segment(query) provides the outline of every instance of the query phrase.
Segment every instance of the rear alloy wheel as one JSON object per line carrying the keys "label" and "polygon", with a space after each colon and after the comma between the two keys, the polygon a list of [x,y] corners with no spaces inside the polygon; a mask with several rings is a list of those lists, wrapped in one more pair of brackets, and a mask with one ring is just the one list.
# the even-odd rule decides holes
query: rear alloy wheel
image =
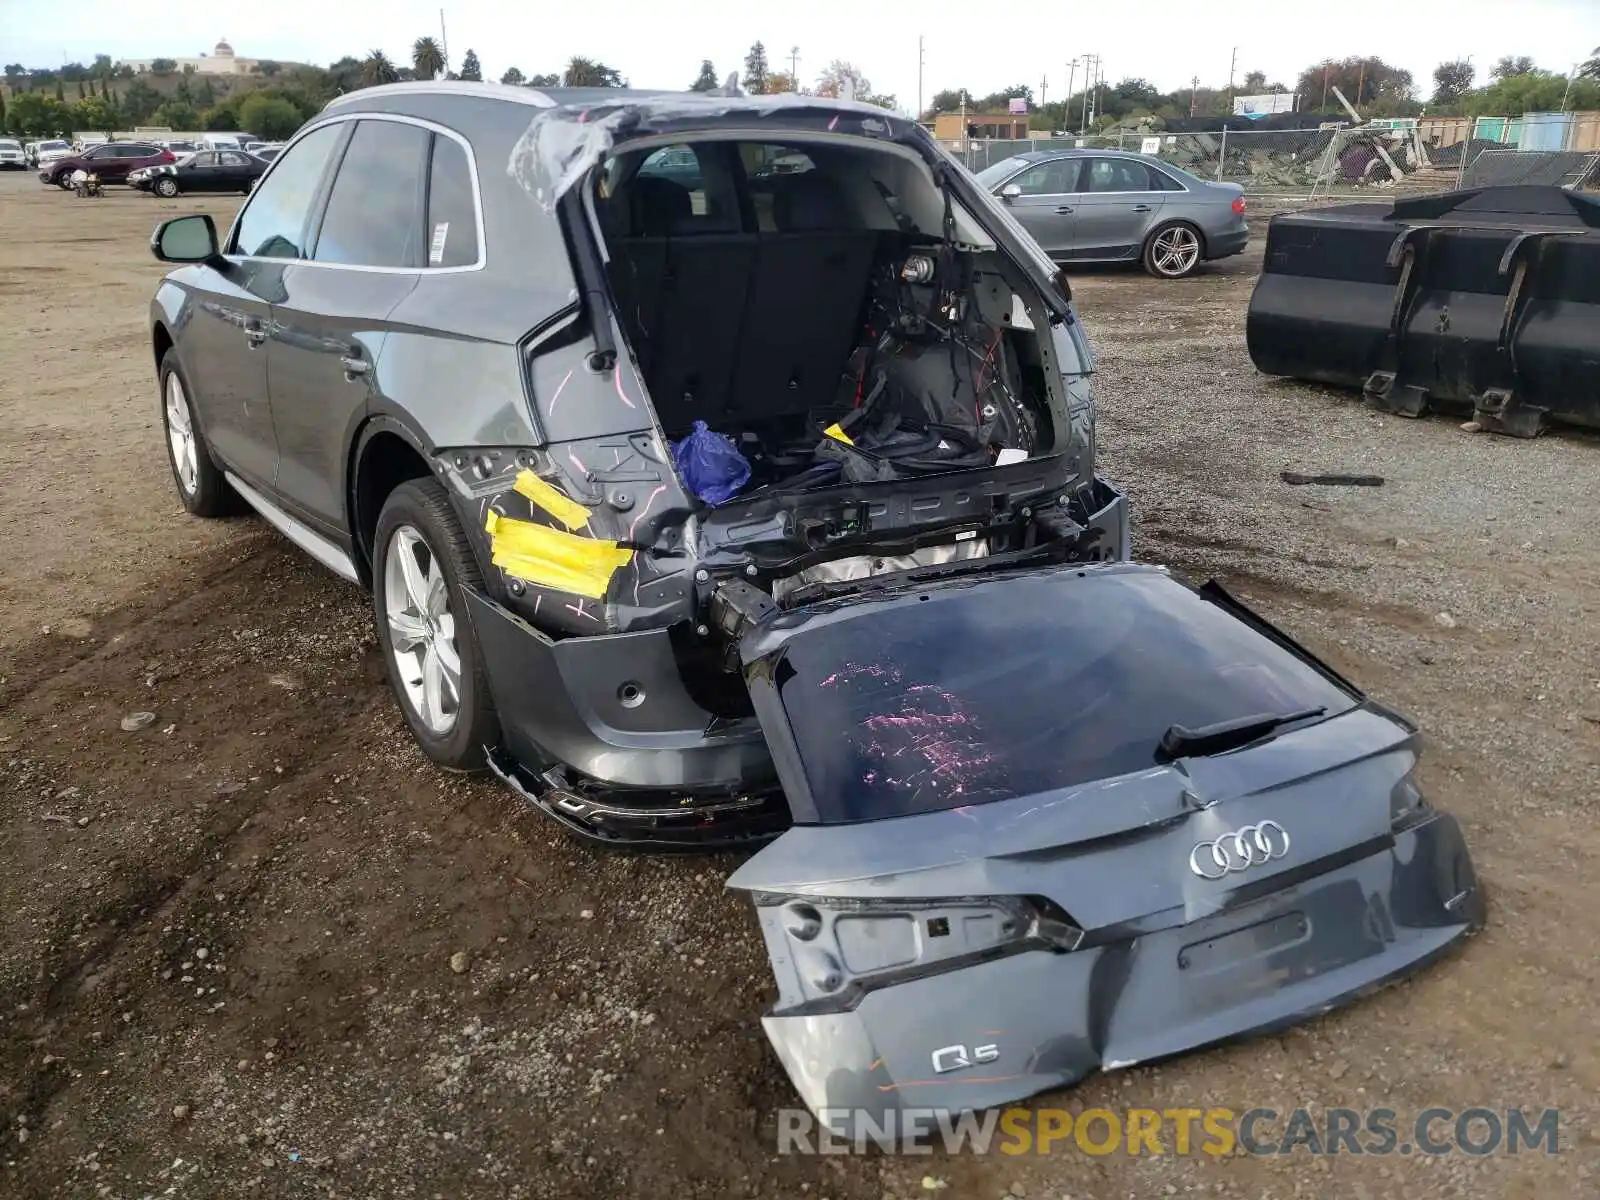
{"label": "rear alloy wheel", "polygon": [[1193,227],[1181,223],[1160,228],[1148,241],[1144,255],[1144,266],[1149,273],[1158,277],[1176,279],[1190,274],[1200,261],[1202,249],[1199,234]]}
{"label": "rear alloy wheel", "polygon": [[389,496],[380,515],[374,545],[373,597],[377,632],[392,687],[415,738],[431,760],[449,769],[476,770],[485,764],[485,748],[499,742],[499,724],[480,663],[481,657],[464,606],[463,588],[479,591],[484,585],[470,546],[443,488],[430,478],[404,483]]}
{"label": "rear alloy wheel", "polygon": [[164,198],[170,198],[176,196],[179,191],[179,187],[175,179],[169,176],[162,176],[156,180],[153,189],[158,195]]}
{"label": "rear alloy wheel", "polygon": [[174,479],[184,506],[191,514],[202,517],[221,517],[239,512],[241,505],[239,499],[212,458],[203,434],[195,418],[185,377],[177,364],[175,353],[169,350],[163,359],[160,372],[164,430]]}
{"label": "rear alloy wheel", "polygon": [[56,176],[55,182],[62,190],[71,191],[75,190],[75,184],[72,175],[73,173],[69,171],[63,171]]}

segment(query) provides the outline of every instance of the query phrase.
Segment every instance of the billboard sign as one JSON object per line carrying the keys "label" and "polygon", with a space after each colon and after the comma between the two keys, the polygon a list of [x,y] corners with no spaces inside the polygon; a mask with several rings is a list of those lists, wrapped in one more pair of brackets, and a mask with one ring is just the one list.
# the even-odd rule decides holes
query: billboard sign
{"label": "billboard sign", "polygon": [[1287,113],[1295,111],[1295,94],[1286,92],[1247,96],[1235,96],[1233,103],[1233,114],[1253,119],[1279,113]]}
{"label": "billboard sign", "polygon": [[1028,102],[1026,98],[1010,98],[1008,105],[1008,113],[1014,115],[1027,115],[1028,111]]}

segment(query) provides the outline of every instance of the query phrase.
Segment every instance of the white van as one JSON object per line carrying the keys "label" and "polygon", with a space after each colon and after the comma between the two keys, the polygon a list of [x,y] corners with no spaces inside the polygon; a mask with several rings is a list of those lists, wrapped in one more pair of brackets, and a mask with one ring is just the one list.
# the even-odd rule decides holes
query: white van
{"label": "white van", "polygon": [[199,147],[203,150],[238,150],[242,148],[239,139],[232,134],[220,133],[208,133],[202,135],[198,140]]}

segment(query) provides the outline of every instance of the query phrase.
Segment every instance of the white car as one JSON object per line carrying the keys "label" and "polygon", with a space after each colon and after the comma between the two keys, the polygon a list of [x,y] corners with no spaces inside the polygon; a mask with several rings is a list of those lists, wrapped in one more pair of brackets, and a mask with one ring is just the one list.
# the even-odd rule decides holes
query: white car
{"label": "white car", "polygon": [[26,169],[27,165],[26,158],[23,147],[18,141],[10,139],[0,139],[0,168],[7,169]]}
{"label": "white car", "polygon": [[70,157],[74,152],[70,144],[64,140],[54,139],[41,141],[36,144],[35,165],[41,167],[63,158]]}

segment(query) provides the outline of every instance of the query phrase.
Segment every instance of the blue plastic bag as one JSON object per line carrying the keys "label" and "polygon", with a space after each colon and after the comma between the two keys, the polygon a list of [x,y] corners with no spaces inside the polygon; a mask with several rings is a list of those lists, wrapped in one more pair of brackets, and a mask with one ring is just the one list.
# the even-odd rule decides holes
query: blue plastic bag
{"label": "blue plastic bag", "polygon": [[679,475],[695,495],[708,505],[719,505],[731,499],[751,478],[751,466],[732,439],[726,435],[709,429],[706,422],[695,420],[690,434],[671,446],[672,459]]}

